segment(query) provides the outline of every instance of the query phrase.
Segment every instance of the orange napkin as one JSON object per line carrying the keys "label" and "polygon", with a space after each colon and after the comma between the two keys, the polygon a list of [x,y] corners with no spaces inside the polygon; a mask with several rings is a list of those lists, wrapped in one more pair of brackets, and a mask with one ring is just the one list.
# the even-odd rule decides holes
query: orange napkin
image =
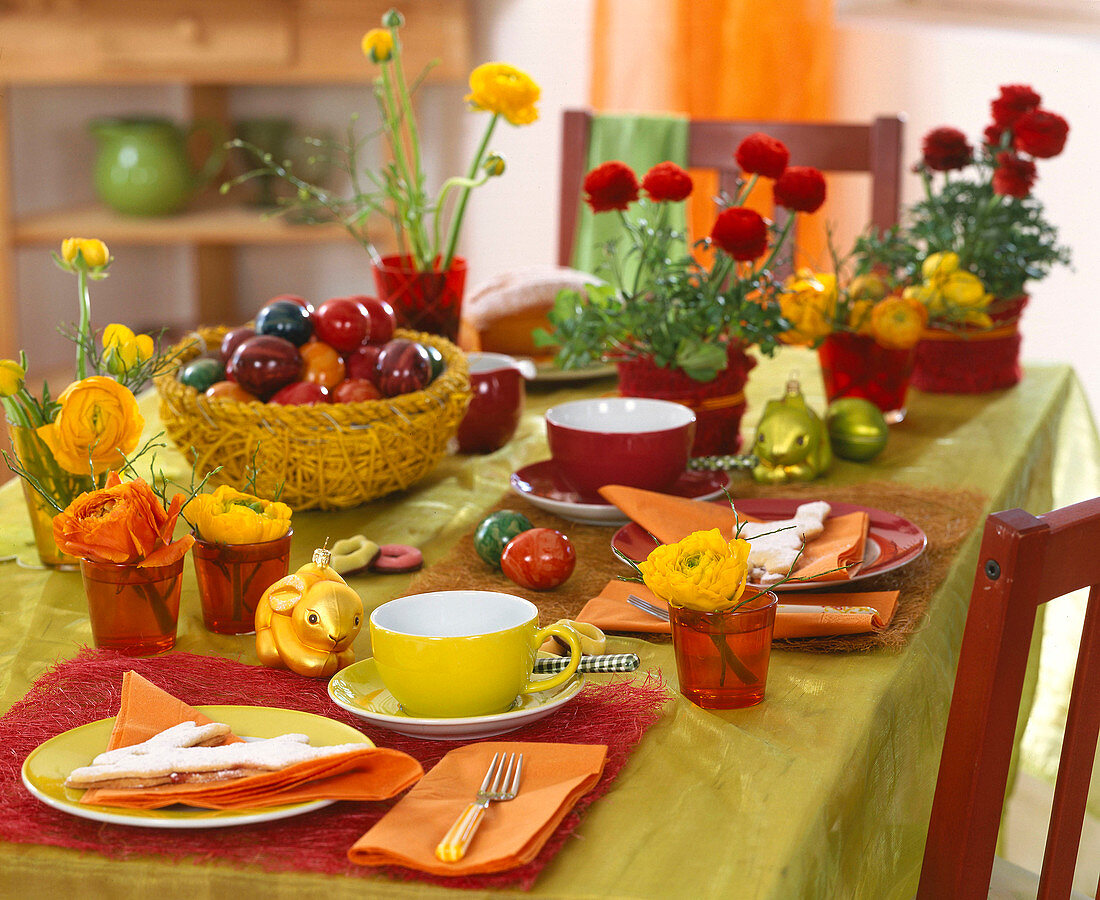
{"label": "orange napkin", "polygon": [[[116,789],[94,788],[85,791],[80,802],[128,808],[158,808],[176,803],[212,809],[228,809],[262,807],[322,799],[377,800],[392,797],[417,781],[424,774],[420,762],[400,751],[364,744],[362,748],[323,759],[300,763],[280,771],[242,777],[224,782],[167,785],[141,789]],[[124,674],[120,710],[106,748],[110,750],[143,742],[161,731],[185,721],[206,725],[211,719],[131,671]],[[231,734],[226,742],[240,742],[240,738]]]}
{"label": "orange napkin", "polygon": [[[397,865],[443,876],[456,876],[505,871],[532,861],[573,805],[596,784],[603,770],[607,749],[605,745],[505,742],[482,742],[451,750],[393,809],[355,843],[348,853],[350,861],[367,866]],[[523,752],[523,772],[518,796],[511,801],[492,803],[463,860],[444,864],[434,856],[435,847],[467,805],[473,801],[494,753]]]}
{"label": "orange napkin", "polygon": [[[776,615],[773,637],[777,639],[864,633],[885,627],[891,621],[897,606],[898,591],[875,592],[780,593],[780,605]],[[628,595],[633,594],[662,608],[668,607],[643,584],[613,580],[603,590],[600,595],[590,600],[576,617],[578,621],[591,623],[604,630],[669,634],[669,624],[631,605],[627,600]],[[851,611],[818,613],[798,608],[813,606],[865,608],[862,612]]]}
{"label": "orange napkin", "polygon": [[[726,504],[704,502],[616,485],[607,485],[598,490],[602,496],[664,544],[675,543],[695,531],[717,528],[726,536],[732,537],[737,519],[733,510]],[[821,581],[848,580],[858,572],[861,566],[869,525],[868,515],[862,511],[831,517],[826,520],[824,532],[806,545],[793,575],[802,578],[814,578]],[[759,521],[742,514],[741,521]]]}

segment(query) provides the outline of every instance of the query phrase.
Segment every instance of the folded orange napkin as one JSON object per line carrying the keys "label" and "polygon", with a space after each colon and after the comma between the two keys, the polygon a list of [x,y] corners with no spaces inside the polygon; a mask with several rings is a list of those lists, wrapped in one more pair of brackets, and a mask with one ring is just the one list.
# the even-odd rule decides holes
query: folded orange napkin
{"label": "folded orange napkin", "polygon": [[[80,799],[82,803],[132,808],[157,808],[177,803],[212,809],[252,808],[324,799],[377,800],[392,797],[416,782],[424,774],[420,763],[411,756],[396,750],[375,747],[368,743],[357,749],[322,759],[303,762],[281,770],[219,782],[166,785],[140,789],[89,788]],[[124,674],[120,710],[105,751],[140,743],[184,720],[206,725],[211,719],[131,671]],[[226,742],[238,742],[242,739],[231,734]]]}
{"label": "folded orange napkin", "polygon": [[[675,543],[693,532],[717,528],[731,538],[738,518],[728,504],[704,502],[617,485],[610,485],[599,488],[600,495],[664,544]],[[813,578],[820,581],[849,580],[861,567],[869,525],[868,515],[863,511],[827,518],[823,533],[807,544],[792,575],[801,578]],[[759,521],[748,516],[740,515],[741,521]]]}
{"label": "folded orange napkin", "polygon": [[[574,804],[596,784],[602,772],[608,748],[603,745],[507,742],[484,742],[453,749],[371,829],[359,839],[347,853],[352,862],[368,866],[397,865],[438,875],[453,876],[504,871],[531,862]],[[444,864],[433,855],[436,845],[474,797],[495,752],[523,753],[523,772],[518,796],[511,801],[492,803],[463,860]]]}
{"label": "folded orange napkin", "polygon": [[[898,591],[864,592],[780,592],[780,605],[776,615],[773,638],[812,637],[862,633],[885,627],[891,621],[897,606]],[[633,594],[662,608],[668,608],[644,584],[615,580],[610,582],[597,597],[591,599],[576,617],[578,621],[590,623],[606,631],[624,631],[644,633],[670,633],[670,624],[631,605],[627,600],[628,595]],[[840,607],[845,610],[820,612],[806,609],[815,606]]]}

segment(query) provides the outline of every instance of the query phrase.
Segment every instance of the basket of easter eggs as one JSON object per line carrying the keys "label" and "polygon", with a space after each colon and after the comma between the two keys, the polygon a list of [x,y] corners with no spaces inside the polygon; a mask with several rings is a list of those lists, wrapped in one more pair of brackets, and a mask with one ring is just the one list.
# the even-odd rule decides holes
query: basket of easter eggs
{"label": "basket of easter eggs", "polygon": [[300,298],[284,295],[267,303],[248,326],[200,328],[175,346],[177,366],[154,379],[165,433],[200,475],[217,470],[211,478],[269,499],[277,497],[297,510],[349,508],[406,488],[427,476],[442,461],[468,407],[470,396],[467,360],[459,348],[441,336],[395,328],[389,304],[367,297],[333,298],[314,308]]}

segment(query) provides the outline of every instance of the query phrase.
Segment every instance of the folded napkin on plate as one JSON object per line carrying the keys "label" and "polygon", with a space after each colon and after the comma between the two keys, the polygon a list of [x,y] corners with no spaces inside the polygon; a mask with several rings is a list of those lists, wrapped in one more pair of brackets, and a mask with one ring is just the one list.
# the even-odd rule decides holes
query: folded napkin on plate
{"label": "folded napkin on plate", "polygon": [[[455,876],[504,871],[531,862],[574,804],[596,784],[603,770],[608,747],[600,745],[506,742],[484,742],[453,749],[371,829],[359,839],[347,853],[351,862],[371,866],[396,865],[444,876]],[[444,864],[434,856],[435,847],[467,805],[472,802],[495,752],[518,752],[524,756],[522,779],[516,799],[491,805],[463,860]]]}
{"label": "folded napkin on plate", "polygon": [[[885,627],[891,621],[897,606],[898,591],[864,592],[830,592],[817,593],[797,592],[780,593],[780,605],[776,615],[773,637],[777,639],[864,633]],[[596,598],[589,601],[577,616],[578,621],[591,623],[604,630],[667,634],[671,630],[669,624],[631,605],[627,600],[628,595],[633,594],[663,608],[667,605],[642,584],[613,579]],[[823,613],[797,608],[817,606],[846,607],[846,611],[827,611]]]}
{"label": "folded napkin on plate", "polygon": [[[709,503],[616,485],[609,485],[598,489],[601,495],[639,525],[663,543],[675,543],[693,532],[718,528],[724,536],[732,537],[738,518],[728,504]],[[869,525],[868,515],[863,511],[827,517],[823,534],[806,544],[793,575],[799,578],[813,578],[820,581],[849,580],[861,567]],[[759,521],[742,514],[741,521]]]}
{"label": "folded napkin on plate", "polygon": [[[83,794],[80,802],[128,808],[157,808],[177,803],[212,809],[252,808],[323,799],[375,800],[392,797],[417,781],[424,774],[420,762],[400,751],[364,744],[362,748],[321,759],[299,763],[282,770],[217,782],[166,785],[136,789],[91,788]],[[120,709],[106,751],[143,742],[184,720],[206,725],[211,719],[131,671],[124,674]],[[238,742],[242,739],[231,734],[226,742]]]}

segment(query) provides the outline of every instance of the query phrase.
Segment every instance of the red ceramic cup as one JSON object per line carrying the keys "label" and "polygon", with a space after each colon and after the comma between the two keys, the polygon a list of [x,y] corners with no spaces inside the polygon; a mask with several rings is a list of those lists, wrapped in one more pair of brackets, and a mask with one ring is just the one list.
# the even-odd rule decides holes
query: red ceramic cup
{"label": "red ceramic cup", "polygon": [[510,440],[518,427],[525,403],[525,378],[534,376],[534,365],[504,354],[475,352],[467,355],[472,396],[470,405],[457,433],[458,448],[461,453],[487,453],[497,450]]}
{"label": "red ceramic cup", "polygon": [[696,416],[688,407],[674,402],[641,398],[596,398],[569,402],[551,408],[546,414],[547,435],[550,451],[564,478],[583,495],[597,498],[597,489],[609,483],[656,491],[667,489],[685,472],[695,433]]}

